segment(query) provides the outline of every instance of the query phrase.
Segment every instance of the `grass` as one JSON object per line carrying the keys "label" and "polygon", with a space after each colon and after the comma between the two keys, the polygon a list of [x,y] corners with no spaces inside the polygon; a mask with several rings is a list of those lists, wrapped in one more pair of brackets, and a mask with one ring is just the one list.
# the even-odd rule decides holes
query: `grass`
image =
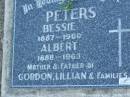
{"label": "grass", "polygon": [[62,5],[64,9],[65,10],[70,11],[73,7],[73,0],[66,0],[68,1],[62,4],[64,5]]}

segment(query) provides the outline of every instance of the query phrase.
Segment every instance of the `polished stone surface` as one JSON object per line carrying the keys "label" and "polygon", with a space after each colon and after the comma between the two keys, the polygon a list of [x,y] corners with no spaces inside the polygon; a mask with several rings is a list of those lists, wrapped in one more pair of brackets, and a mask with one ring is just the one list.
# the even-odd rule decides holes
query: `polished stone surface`
{"label": "polished stone surface", "polygon": [[32,0],[26,1],[28,0],[15,0],[14,21],[13,45],[12,62],[12,87],[88,87],[92,86],[99,87],[107,87],[130,86],[130,37],[130,2],[129,0],[121,1],[119,2],[115,0],[104,1],[98,0],[94,1],[90,0],[77,0],[72,2],[71,9],[67,11],[63,6],[67,3],[65,2],[59,2],[54,0],[49,2],[45,0],[43,2]]}

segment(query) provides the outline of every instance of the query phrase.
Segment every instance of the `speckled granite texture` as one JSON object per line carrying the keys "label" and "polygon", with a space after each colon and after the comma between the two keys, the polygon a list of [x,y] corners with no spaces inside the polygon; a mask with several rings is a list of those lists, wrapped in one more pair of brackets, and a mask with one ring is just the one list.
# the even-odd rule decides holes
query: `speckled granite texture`
{"label": "speckled granite texture", "polygon": [[[119,89],[115,88],[117,89],[112,88],[114,89],[109,88],[105,89],[106,88],[98,89],[83,89],[79,88],[75,89],[67,88],[63,89],[49,89],[25,88],[10,88],[10,78],[9,74],[10,70],[9,69],[10,65],[10,61],[11,55],[10,57],[11,52],[12,42],[12,35],[13,17],[13,0],[5,0],[5,6],[6,4],[5,11],[5,22],[4,27],[5,25],[4,31],[3,48],[3,64],[2,71],[3,69],[2,76],[2,97],[74,97],[72,96],[77,97],[130,97],[130,89],[126,88],[122,89],[121,88]],[[0,52],[1,50],[1,45],[0,47]],[[2,32],[1,28],[0,31],[1,32]],[[1,5],[1,0],[0,3]],[[1,15],[1,10],[0,13]],[[1,20],[1,16],[0,18]],[[2,29],[2,26],[1,27]]]}

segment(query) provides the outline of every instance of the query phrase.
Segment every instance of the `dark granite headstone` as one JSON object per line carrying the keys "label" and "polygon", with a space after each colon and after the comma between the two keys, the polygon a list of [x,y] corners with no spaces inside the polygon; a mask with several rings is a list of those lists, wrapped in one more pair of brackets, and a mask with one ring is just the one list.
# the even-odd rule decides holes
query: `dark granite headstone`
{"label": "dark granite headstone", "polygon": [[11,74],[12,80],[12,87],[87,87],[94,86],[98,87],[119,86],[130,86],[130,22],[130,0],[76,0],[72,1],[62,0],[15,0],[14,14],[14,26],[12,56],[12,65],[11,63],[12,70]]}

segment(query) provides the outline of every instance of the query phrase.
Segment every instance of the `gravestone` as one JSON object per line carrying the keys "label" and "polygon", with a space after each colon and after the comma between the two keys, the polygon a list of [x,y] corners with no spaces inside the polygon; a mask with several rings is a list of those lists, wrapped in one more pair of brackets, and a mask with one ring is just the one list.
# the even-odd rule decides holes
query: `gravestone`
{"label": "gravestone", "polygon": [[129,93],[130,79],[130,24],[129,20],[130,20],[130,0],[72,0],[49,0],[5,0],[6,9],[5,7],[4,50],[3,62],[2,93],[2,97],[60,97],[61,95],[64,97],[70,97],[74,96],[79,97],[119,97],[129,97]]}

